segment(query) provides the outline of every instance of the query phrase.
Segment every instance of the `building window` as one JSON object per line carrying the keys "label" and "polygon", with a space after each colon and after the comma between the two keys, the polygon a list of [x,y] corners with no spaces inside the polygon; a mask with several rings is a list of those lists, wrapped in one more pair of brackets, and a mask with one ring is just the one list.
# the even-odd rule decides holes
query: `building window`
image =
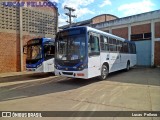
{"label": "building window", "polygon": [[132,41],[137,40],[150,40],[151,38],[151,33],[144,33],[140,34],[132,34],[131,36],[131,40],[134,40]]}
{"label": "building window", "polygon": [[151,39],[151,33],[144,33],[144,39]]}

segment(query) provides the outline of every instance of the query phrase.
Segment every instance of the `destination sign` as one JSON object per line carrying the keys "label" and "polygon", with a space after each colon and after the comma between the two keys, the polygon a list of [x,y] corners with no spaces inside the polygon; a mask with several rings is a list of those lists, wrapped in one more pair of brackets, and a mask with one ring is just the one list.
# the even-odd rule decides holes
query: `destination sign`
{"label": "destination sign", "polygon": [[64,31],[60,32],[60,36],[63,36],[61,37],[66,36],[76,35],[85,34],[86,30],[85,28],[73,29],[75,28]]}
{"label": "destination sign", "polygon": [[28,42],[27,44],[29,45],[36,44],[41,44],[42,43],[41,39],[34,39],[29,41]]}

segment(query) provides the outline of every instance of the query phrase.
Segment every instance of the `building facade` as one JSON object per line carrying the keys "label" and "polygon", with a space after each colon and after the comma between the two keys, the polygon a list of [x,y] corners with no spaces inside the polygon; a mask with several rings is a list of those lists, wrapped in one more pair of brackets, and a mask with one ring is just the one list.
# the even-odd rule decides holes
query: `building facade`
{"label": "building facade", "polygon": [[[23,53],[23,47],[26,43],[29,40],[34,38],[49,37],[54,38],[56,34],[57,30],[58,18],[58,11],[57,7],[53,6],[34,7],[32,6],[26,7],[28,6],[18,7],[9,6],[5,6],[3,5],[1,0],[0,9],[0,42],[0,73],[9,72],[14,72],[21,71],[25,70],[25,63],[26,57]],[[50,2],[47,0],[32,0],[32,2]],[[16,2],[30,2],[30,0],[13,0]]]}
{"label": "building facade", "polygon": [[[156,11],[149,12],[135,15],[122,18],[118,18],[114,16],[110,18],[113,18],[111,19],[105,20],[105,16],[107,15],[100,15],[93,18],[89,20],[85,20],[88,21],[87,24],[82,24],[80,23],[85,23],[85,21],[79,22],[73,25],[74,26],[90,26],[115,35],[119,36],[132,41],[135,41],[137,49],[137,65],[144,66],[160,66],[160,10],[156,10]],[[69,26],[62,26],[61,29],[68,27]]]}
{"label": "building facade", "polygon": [[[110,14],[104,14],[96,16],[91,19],[83,21],[82,21],[75,23],[72,24],[71,27],[77,26],[89,26],[93,24],[104,22],[106,22],[112,20],[117,19],[119,18],[115,16]],[[70,27],[69,25],[65,25],[58,28],[61,30],[69,27]]]}

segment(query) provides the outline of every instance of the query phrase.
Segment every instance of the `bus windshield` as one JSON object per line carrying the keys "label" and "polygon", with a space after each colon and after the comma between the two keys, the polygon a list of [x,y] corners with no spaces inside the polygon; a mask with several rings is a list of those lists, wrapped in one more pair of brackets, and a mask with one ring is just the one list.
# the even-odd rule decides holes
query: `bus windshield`
{"label": "bus windshield", "polygon": [[56,54],[57,59],[62,60],[77,60],[82,59],[84,58],[86,53],[85,50],[86,49],[85,34],[78,34],[80,35],[64,36],[59,36],[56,44],[57,46],[57,56]]}
{"label": "bus windshield", "polygon": [[41,45],[30,45],[28,46],[27,47],[27,59],[30,60],[41,59],[42,57],[42,51],[41,53],[42,49]]}

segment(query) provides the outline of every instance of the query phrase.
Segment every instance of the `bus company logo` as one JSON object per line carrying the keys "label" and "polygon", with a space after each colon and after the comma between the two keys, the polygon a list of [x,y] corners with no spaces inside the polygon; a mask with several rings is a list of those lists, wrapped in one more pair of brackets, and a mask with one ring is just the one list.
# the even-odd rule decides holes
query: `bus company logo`
{"label": "bus company logo", "polygon": [[2,117],[12,117],[11,114],[11,112],[2,112]]}

